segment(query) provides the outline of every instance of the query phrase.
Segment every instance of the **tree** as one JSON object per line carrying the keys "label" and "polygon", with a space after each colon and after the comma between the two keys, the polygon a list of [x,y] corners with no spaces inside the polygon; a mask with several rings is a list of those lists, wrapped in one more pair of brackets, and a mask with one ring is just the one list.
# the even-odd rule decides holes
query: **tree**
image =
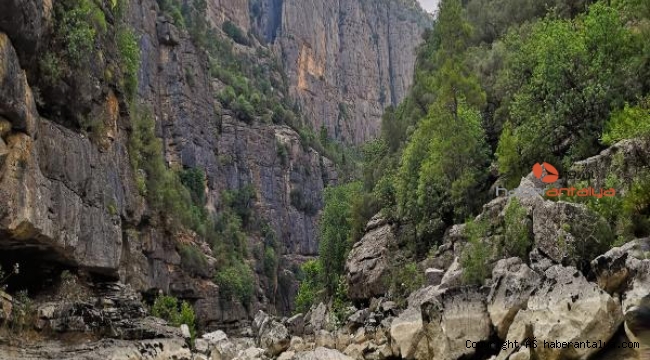
{"label": "tree", "polygon": [[429,108],[428,114],[417,127],[403,153],[396,186],[398,204],[401,214],[416,224],[418,239],[415,251],[420,254],[427,252],[432,240],[454,221],[461,221],[475,210],[481,199],[480,189],[484,181],[488,155],[479,111],[485,102],[485,95],[480,88],[476,77],[472,75],[465,63],[464,55],[469,43],[471,28],[463,17],[461,3],[456,0],[446,0],[441,3],[439,16],[435,31],[439,47],[434,56],[437,70],[430,78],[436,90],[434,102]]}
{"label": "tree", "polygon": [[323,272],[323,284],[331,295],[336,289],[338,278],[343,272],[346,257],[351,245],[349,240],[352,229],[352,215],[351,206],[353,199],[360,195],[362,187],[361,182],[355,182],[327,188],[324,194],[325,206],[323,210],[319,226],[320,230],[319,259]]}
{"label": "tree", "polygon": [[[521,169],[526,172],[530,165],[541,160],[558,163],[567,163],[593,155],[600,150],[598,139],[605,121],[613,109],[621,108],[626,100],[633,100],[636,94],[642,91],[642,81],[636,75],[640,70],[642,47],[639,37],[626,26],[618,11],[600,2],[591,6],[589,12],[571,20],[549,17],[533,25],[530,34],[524,38],[513,32],[506,39],[508,50],[506,65],[500,74],[502,86],[508,90],[501,113],[506,117],[501,121],[510,121],[514,128],[511,132],[504,132],[501,142],[512,142],[514,136],[520,157],[509,156],[499,151],[499,168],[504,169]],[[500,144],[500,150],[512,149],[512,144]],[[510,180],[524,174],[520,172],[510,172]]]}

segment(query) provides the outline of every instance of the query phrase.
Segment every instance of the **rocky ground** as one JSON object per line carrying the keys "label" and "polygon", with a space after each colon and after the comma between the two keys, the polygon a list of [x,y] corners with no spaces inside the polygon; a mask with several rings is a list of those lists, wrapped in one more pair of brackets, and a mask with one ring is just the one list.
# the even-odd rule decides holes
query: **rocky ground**
{"label": "rocky ground", "polygon": [[[258,312],[249,330],[231,337],[221,331],[204,334],[191,343],[187,329],[169,327],[156,318],[149,317],[137,294],[127,286],[111,283],[90,291],[97,295],[78,302],[69,299],[39,304],[37,328],[46,333],[90,333],[103,335],[103,340],[86,339],[72,344],[58,341],[41,341],[36,345],[7,343],[0,348],[0,359],[184,359],[227,360],[272,359],[293,360],[470,359],[520,360],[525,359],[643,359],[650,355],[649,319],[650,305],[650,239],[637,239],[598,256],[588,266],[588,271],[555,261],[539,246],[529,261],[516,258],[499,259],[485,285],[465,286],[460,279],[463,271],[457,257],[445,267],[441,256],[457,246],[451,243],[460,239],[449,233],[437,257],[426,261],[443,265],[444,270],[428,269],[427,286],[411,293],[404,308],[380,294],[369,295],[383,290],[372,283],[381,267],[382,247],[390,245],[368,246],[367,242],[388,243],[395,240],[388,222],[375,219],[369,224],[366,236],[350,255],[348,262],[349,277],[369,300],[367,307],[347,309],[351,315],[344,322],[338,322],[326,304],[320,303],[307,313],[281,318]],[[543,342],[602,342],[602,347],[573,349],[549,348]],[[534,216],[542,216],[539,207],[570,205],[546,201],[540,198],[525,202]],[[488,206],[482,215],[495,214],[494,207],[504,207],[503,200]],[[537,347],[508,345],[534,338]],[[639,343],[639,349],[621,348],[623,344],[631,341]],[[521,186],[536,186],[530,179],[523,179]],[[374,253],[364,257],[358,254],[364,248]],[[571,218],[577,221],[581,213],[573,211]],[[375,266],[363,266],[370,261]]]}

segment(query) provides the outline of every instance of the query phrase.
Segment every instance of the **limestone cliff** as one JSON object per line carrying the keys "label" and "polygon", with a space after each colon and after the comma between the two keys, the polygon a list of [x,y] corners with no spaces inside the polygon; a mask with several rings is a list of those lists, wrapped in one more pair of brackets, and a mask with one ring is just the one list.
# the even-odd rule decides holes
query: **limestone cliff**
{"label": "limestone cliff", "polygon": [[[306,258],[318,254],[317,220],[324,187],[338,180],[336,165],[304,140],[299,126],[318,128],[325,123],[331,136],[357,143],[376,134],[383,106],[399,101],[411,81],[415,47],[427,19],[416,9],[403,9],[395,2],[348,1],[334,4],[324,0],[310,5],[288,1],[209,1],[200,16],[207,24],[197,36],[200,21],[186,10],[199,3],[149,0],[58,2],[8,0],[0,4],[0,236],[0,264],[4,270],[19,262],[22,270],[8,282],[10,292],[26,287],[36,299],[52,291],[64,269],[77,275],[89,286],[99,281],[127,283],[146,297],[161,291],[190,301],[198,313],[199,325],[206,328],[239,326],[259,309],[284,313],[290,311],[297,284],[293,269]],[[245,229],[248,252],[242,261],[252,269],[255,286],[249,305],[224,294],[214,277],[220,254],[205,236],[194,231],[172,229],[166,219],[178,215],[153,209],[150,198],[141,188],[142,168],[134,168],[132,140],[137,116],[133,104],[150,111],[168,172],[196,169],[205,176],[202,189],[209,217],[223,214],[225,191],[252,189],[251,201],[245,204],[257,226]],[[252,63],[272,85],[264,93],[253,80],[244,80],[255,98],[260,91],[265,103],[302,104],[286,111],[302,119],[294,123],[275,121],[276,112],[254,107],[254,115],[244,121],[240,110],[219,98],[231,83],[213,74],[222,53],[209,51],[212,42],[227,43],[237,61]],[[137,87],[129,89],[123,41],[132,32],[138,54],[135,75]],[[205,273],[188,271],[181,249],[189,247],[210,267]],[[262,261],[269,232],[277,239],[277,266],[268,271]],[[248,39],[241,45],[227,29],[235,29]],[[168,11],[169,4],[179,4],[178,12]],[[207,44],[198,36],[210,34]]]}
{"label": "limestone cliff", "polygon": [[421,10],[417,2],[396,0],[381,1],[363,0],[318,1],[308,2],[297,0],[262,0],[259,6],[262,16],[256,24],[265,39],[273,43],[281,54],[290,83],[291,95],[299,100],[313,127],[318,130],[324,125],[330,137],[358,144],[376,137],[380,128],[380,119],[384,108],[390,105],[397,105],[404,97],[413,79],[416,50],[424,30],[432,24],[432,18]]}

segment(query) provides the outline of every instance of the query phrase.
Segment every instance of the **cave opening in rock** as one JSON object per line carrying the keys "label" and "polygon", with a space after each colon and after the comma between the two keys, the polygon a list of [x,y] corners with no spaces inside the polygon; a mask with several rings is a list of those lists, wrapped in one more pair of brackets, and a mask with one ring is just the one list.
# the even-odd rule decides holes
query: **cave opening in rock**
{"label": "cave opening in rock", "polygon": [[65,270],[73,270],[73,267],[60,259],[55,252],[50,249],[33,246],[34,247],[24,246],[0,247],[0,265],[4,276],[3,281],[0,286],[6,286],[6,291],[10,294],[15,294],[20,291],[25,290],[30,298],[53,292],[60,279],[61,273]]}

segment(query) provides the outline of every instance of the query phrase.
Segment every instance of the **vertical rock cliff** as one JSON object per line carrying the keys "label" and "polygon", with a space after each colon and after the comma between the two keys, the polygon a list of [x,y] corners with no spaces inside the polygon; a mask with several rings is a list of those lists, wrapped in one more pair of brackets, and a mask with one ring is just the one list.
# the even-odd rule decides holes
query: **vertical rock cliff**
{"label": "vertical rock cliff", "polygon": [[[407,8],[396,1],[375,2],[360,0],[302,2],[274,0],[205,1],[183,2],[154,0],[57,2],[7,0],[0,4],[0,249],[0,265],[7,270],[18,261],[22,272],[10,280],[9,291],[28,288],[35,298],[53,291],[63,270],[72,272],[89,284],[106,281],[127,283],[142,294],[168,293],[191,302],[198,314],[199,325],[207,328],[237,326],[261,308],[282,313],[290,312],[297,284],[294,269],[305,259],[318,254],[317,220],[325,187],[338,181],[337,165],[307,143],[300,129],[326,127],[330,137],[357,143],[377,135],[382,108],[401,100],[411,80],[415,58],[414,50],[429,19],[416,8]],[[170,219],[180,218],[175,209],[154,207],[151,187],[143,190],[143,181],[157,181],[145,168],[159,156],[164,159],[163,174],[199,173],[201,180],[190,188],[201,200],[198,213],[214,219],[207,231],[186,223],[179,228],[170,226]],[[234,195],[244,190],[249,194],[243,204],[247,218],[237,231],[244,233],[242,263],[251,269],[256,287],[247,303],[226,292],[215,276],[224,261],[223,247],[233,236],[220,226]],[[153,133],[162,143],[136,155],[134,139],[140,117],[152,119]],[[137,54],[130,79],[128,53]],[[237,91],[234,99],[227,98],[231,87]],[[128,47],[131,33],[135,48]],[[208,264],[196,271],[196,263]]]}
{"label": "vertical rock cliff", "polygon": [[381,116],[385,107],[398,104],[405,96],[413,78],[416,46],[420,43],[422,31],[431,25],[431,18],[419,8],[416,2],[396,0],[382,1],[357,0],[321,1],[308,2],[296,0],[268,0],[265,7],[268,11],[266,18],[260,25],[266,39],[273,42],[280,52],[289,78],[291,95],[299,100],[313,127],[319,129],[324,126],[330,137],[357,144],[376,137],[380,128]]}

